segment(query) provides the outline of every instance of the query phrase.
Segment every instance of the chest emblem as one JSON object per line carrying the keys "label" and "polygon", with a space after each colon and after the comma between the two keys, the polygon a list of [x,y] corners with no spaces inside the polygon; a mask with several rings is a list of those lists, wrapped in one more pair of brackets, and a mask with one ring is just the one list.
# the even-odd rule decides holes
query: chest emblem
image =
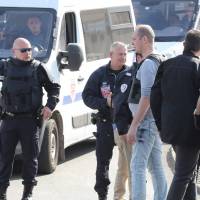
{"label": "chest emblem", "polygon": [[127,84],[122,84],[120,88],[121,92],[124,93],[127,89],[128,85],[127,87]]}

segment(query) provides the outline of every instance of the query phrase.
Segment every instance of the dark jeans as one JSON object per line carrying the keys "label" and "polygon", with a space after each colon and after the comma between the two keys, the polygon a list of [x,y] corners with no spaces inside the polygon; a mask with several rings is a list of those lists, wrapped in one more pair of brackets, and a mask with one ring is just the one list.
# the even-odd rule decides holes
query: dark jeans
{"label": "dark jeans", "polygon": [[108,185],[110,184],[109,175],[109,169],[110,161],[112,157],[113,150],[114,144],[114,137],[113,132],[112,123],[108,122],[101,122],[97,124],[97,129],[96,148],[96,157],[97,161],[96,176],[96,183],[94,187],[95,191],[100,195],[102,196],[106,196],[108,191]]}
{"label": "dark jeans", "polygon": [[[191,194],[191,189],[194,193],[194,184],[191,184],[191,180],[192,181],[194,177],[194,173],[199,157],[199,152],[200,148],[195,147],[179,146],[178,145],[174,148],[176,148],[176,155],[175,172],[173,180],[168,193],[167,200],[194,200],[194,196],[189,194]],[[190,187],[192,188],[187,188]],[[187,199],[186,197],[187,194]]]}
{"label": "dark jeans", "polygon": [[35,179],[37,173],[38,165],[38,159],[37,161],[39,151],[38,146],[39,135],[37,131],[36,119],[29,117],[31,118],[6,119],[1,121],[0,130],[0,185],[9,185],[9,180],[12,174],[12,171],[16,146],[19,140],[22,146],[23,162],[23,170],[22,172],[23,184],[28,185],[34,185],[37,183]]}
{"label": "dark jeans", "polygon": [[[183,200],[196,200],[197,196],[196,181],[197,170],[195,170],[195,172],[193,174],[192,178],[188,184],[188,186],[185,193],[184,198]],[[174,151],[176,152],[176,148],[177,147],[173,146]],[[198,161],[199,162],[199,158]],[[199,163],[197,164],[199,165]]]}

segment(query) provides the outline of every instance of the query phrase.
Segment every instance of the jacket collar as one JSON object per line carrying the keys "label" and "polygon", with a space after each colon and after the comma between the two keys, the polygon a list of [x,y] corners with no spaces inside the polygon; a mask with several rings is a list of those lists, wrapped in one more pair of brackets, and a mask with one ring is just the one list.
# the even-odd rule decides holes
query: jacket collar
{"label": "jacket collar", "polygon": [[[106,66],[106,71],[109,73],[111,73],[115,70],[111,69],[111,61],[109,61],[109,62]],[[127,70],[127,66],[125,65],[123,65],[121,70],[119,70],[120,72],[123,71]]]}
{"label": "jacket collar", "polygon": [[199,59],[199,57],[194,55],[191,51],[183,51],[183,55],[197,58]]}
{"label": "jacket collar", "polygon": [[33,59],[32,59],[29,61],[24,61],[14,58],[11,57],[10,59],[13,64],[17,66],[23,66],[21,67],[29,65],[32,63]]}

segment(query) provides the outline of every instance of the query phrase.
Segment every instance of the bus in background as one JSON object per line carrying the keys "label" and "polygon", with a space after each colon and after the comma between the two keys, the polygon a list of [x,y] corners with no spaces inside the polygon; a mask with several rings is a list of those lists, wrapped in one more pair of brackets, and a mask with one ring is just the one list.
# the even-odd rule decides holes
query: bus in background
{"label": "bus in background", "polygon": [[155,49],[164,54],[169,58],[177,55],[182,53],[183,47],[183,42],[186,32],[190,29],[199,29],[200,27],[199,0],[132,0],[132,2],[137,24],[147,24],[151,25],[154,30],[156,35],[155,42]]}

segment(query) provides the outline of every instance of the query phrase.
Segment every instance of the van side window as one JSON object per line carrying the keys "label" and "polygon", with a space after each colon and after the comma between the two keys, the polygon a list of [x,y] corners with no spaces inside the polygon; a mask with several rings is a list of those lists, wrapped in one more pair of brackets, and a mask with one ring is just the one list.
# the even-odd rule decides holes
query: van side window
{"label": "van side window", "polygon": [[81,17],[85,42],[86,53],[87,61],[97,60],[100,59],[107,58],[109,54],[110,45],[115,41],[121,41],[131,46],[131,39],[133,31],[133,24],[131,20],[130,11],[129,13],[129,8],[123,7],[124,8],[106,9],[90,10],[86,10],[81,12]]}
{"label": "van side window", "polygon": [[107,57],[109,52],[109,48],[112,42],[111,37],[108,19],[106,9],[101,9],[97,10],[94,10],[82,11],[81,14],[82,23],[86,49],[86,56],[88,61],[101,59]]}
{"label": "van side window", "polygon": [[73,13],[66,13],[63,17],[62,21],[60,37],[59,44],[59,49],[64,51],[65,49],[66,51],[67,44],[70,43],[76,43],[77,41],[76,29],[76,25],[75,14]]}
{"label": "van side window", "polygon": [[117,41],[121,41],[128,45],[128,49],[132,49],[131,40],[134,28],[133,25],[131,18],[130,11],[125,7],[126,8],[114,9],[113,8],[108,10],[109,14],[111,28],[112,38],[112,42]]}

